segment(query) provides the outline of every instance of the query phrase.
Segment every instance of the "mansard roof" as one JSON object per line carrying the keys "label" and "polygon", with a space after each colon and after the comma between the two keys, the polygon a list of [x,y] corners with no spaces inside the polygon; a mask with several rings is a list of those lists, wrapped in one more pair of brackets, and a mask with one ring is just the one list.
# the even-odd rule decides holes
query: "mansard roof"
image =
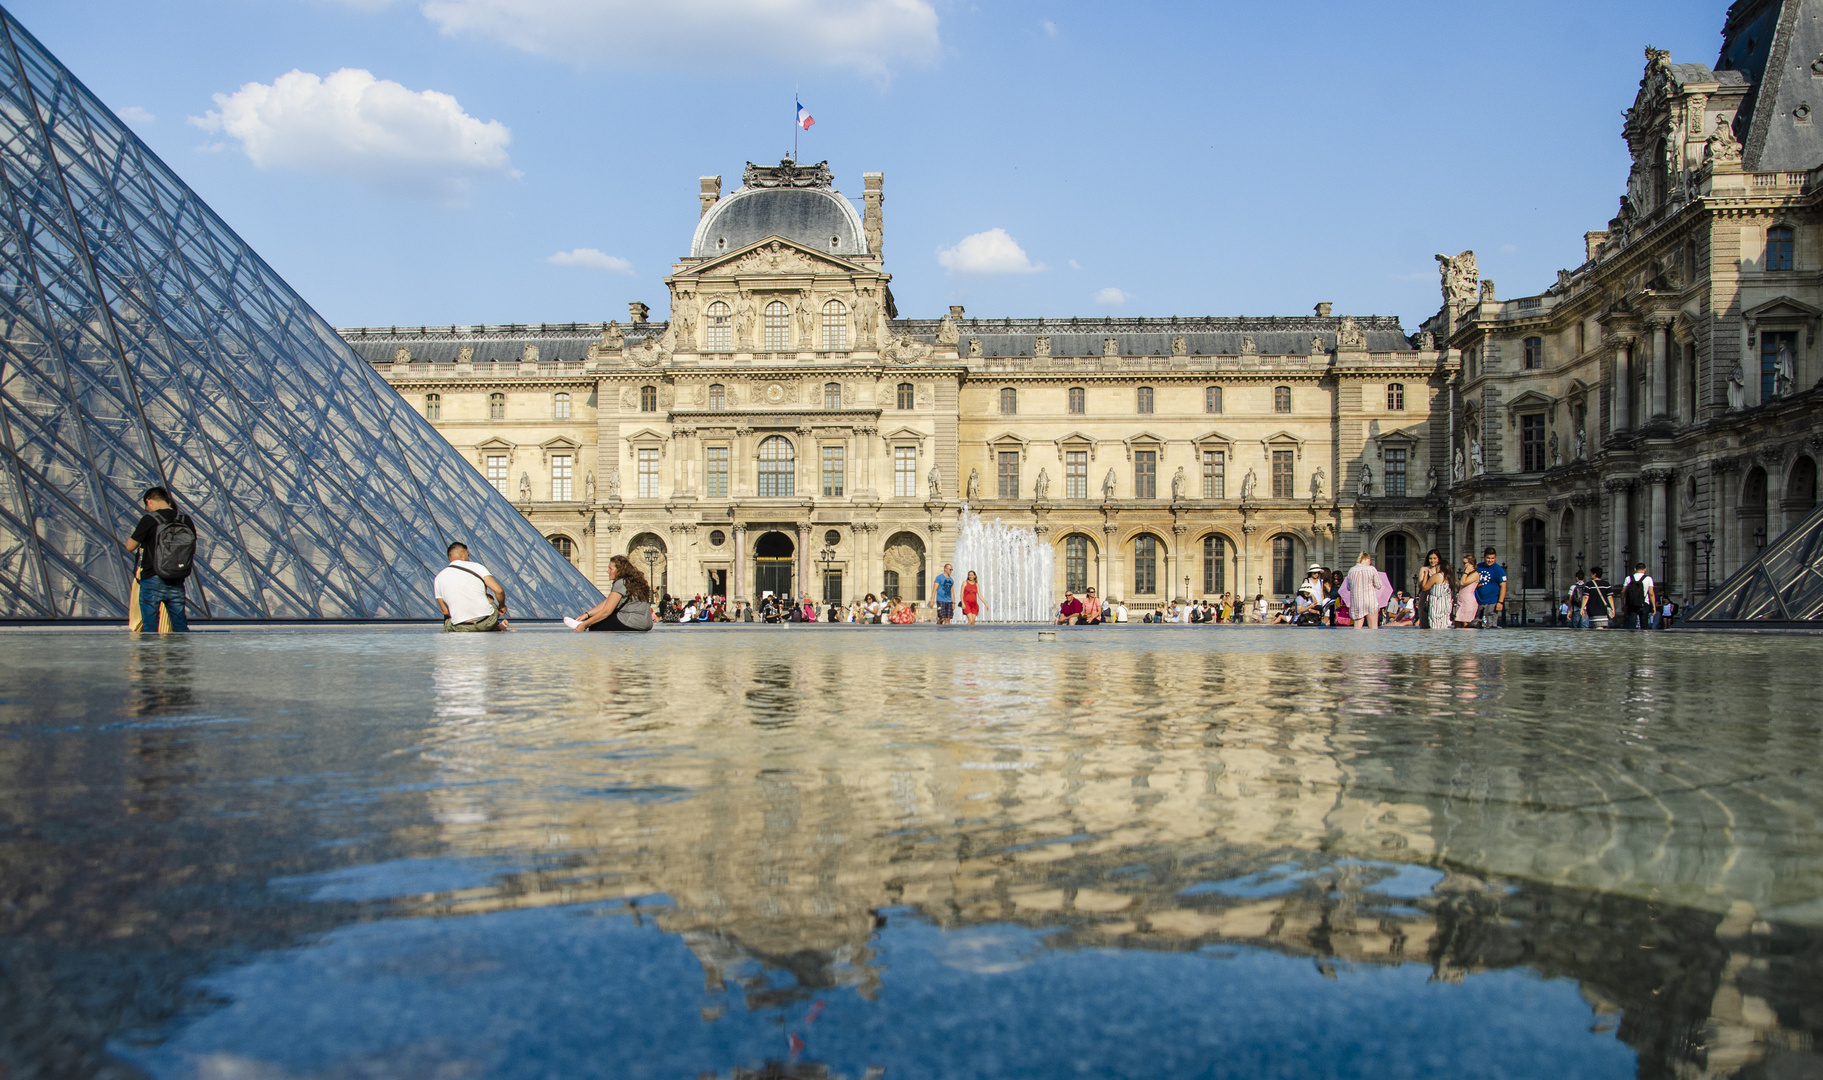
{"label": "mansard roof", "polygon": [[[400,346],[408,349],[412,363],[456,363],[464,346],[472,346],[472,363],[518,364],[527,345],[537,345],[541,362],[587,360],[590,346],[600,343],[609,323],[570,323],[566,324],[505,324],[501,325],[338,328],[337,332],[358,354],[371,363],[391,362]],[[667,322],[655,322],[631,325],[612,323],[630,344],[666,332]]]}
{"label": "mansard roof", "polygon": [[[1037,338],[1048,337],[1051,356],[1102,356],[1107,338],[1115,337],[1119,356],[1174,356],[1173,340],[1184,338],[1184,356],[1237,356],[1247,354],[1246,339],[1253,339],[1253,352],[1264,355],[1310,355],[1314,339],[1320,339],[1323,352],[1334,350],[1343,317],[1295,317],[1267,317],[966,319],[956,324],[961,354],[968,357],[971,338],[980,340],[982,358],[1037,356]],[[1369,352],[1411,353],[1415,350],[1395,316],[1355,317],[1355,325],[1365,334]],[[935,320],[902,320],[892,324],[897,331],[930,340],[941,324]]]}

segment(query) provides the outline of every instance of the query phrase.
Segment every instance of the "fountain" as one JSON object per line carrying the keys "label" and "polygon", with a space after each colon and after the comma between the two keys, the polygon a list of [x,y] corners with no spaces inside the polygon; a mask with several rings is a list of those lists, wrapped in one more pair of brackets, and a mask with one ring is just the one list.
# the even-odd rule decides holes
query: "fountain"
{"label": "fountain", "polygon": [[983,611],[979,621],[996,623],[1051,622],[1056,611],[1053,603],[1054,551],[1031,527],[1007,526],[997,519],[987,524],[964,503],[954,557],[957,601],[961,600],[962,584],[971,569],[977,574]]}

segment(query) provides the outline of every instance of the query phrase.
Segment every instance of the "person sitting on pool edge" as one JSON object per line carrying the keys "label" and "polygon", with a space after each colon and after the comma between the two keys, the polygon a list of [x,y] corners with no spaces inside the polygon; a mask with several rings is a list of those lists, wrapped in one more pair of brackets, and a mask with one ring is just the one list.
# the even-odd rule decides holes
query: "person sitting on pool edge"
{"label": "person sitting on pool edge", "polygon": [[653,624],[650,585],[642,574],[626,556],[616,555],[609,560],[610,589],[602,602],[578,618],[565,618],[566,625],[577,632],[598,631],[649,631]]}
{"label": "person sitting on pool edge", "polygon": [[1055,622],[1060,625],[1075,625],[1081,620],[1083,609],[1081,602],[1076,599],[1073,592],[1066,590],[1065,598],[1059,609],[1059,613]]}

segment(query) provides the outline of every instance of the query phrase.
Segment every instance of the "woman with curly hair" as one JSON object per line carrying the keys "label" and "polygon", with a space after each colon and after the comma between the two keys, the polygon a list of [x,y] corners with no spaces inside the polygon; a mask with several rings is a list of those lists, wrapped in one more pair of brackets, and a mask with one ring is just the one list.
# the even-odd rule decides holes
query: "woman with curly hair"
{"label": "woman with curly hair", "polygon": [[652,591],[646,578],[626,556],[616,555],[611,558],[609,566],[610,588],[603,601],[578,618],[565,618],[565,624],[575,631],[649,631],[653,626]]}

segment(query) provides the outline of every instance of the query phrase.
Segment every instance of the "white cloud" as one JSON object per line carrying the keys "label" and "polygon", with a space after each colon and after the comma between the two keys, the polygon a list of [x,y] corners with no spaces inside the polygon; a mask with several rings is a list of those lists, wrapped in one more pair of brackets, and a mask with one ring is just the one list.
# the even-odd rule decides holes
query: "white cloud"
{"label": "white cloud", "polygon": [[1033,264],[1026,253],[1003,228],[995,228],[968,236],[952,247],[937,249],[938,263],[953,273],[987,274],[1031,273],[1043,270],[1043,264]]}
{"label": "white cloud", "polygon": [[1100,305],[1109,306],[1119,306],[1125,304],[1132,296],[1117,287],[1107,287],[1100,290],[1095,297],[1095,302]]}
{"label": "white cloud", "polygon": [[285,168],[344,176],[372,188],[453,205],[465,202],[470,180],[477,175],[503,172],[516,176],[506,149],[511,140],[510,130],[498,121],[483,121],[467,114],[453,96],[430,90],[417,92],[361,69],[341,69],[325,77],[294,70],[268,84],[248,83],[233,93],[213,95],[218,108],[188,121],[203,130],[228,135],[258,168]]}
{"label": "white cloud", "polygon": [[424,0],[421,11],[447,34],[466,34],[496,39],[513,47],[581,64],[725,64],[747,58],[771,66],[824,66],[854,69],[882,77],[899,63],[922,64],[935,60],[939,52],[938,15],[927,0],[555,0]]}
{"label": "white cloud", "polygon": [[575,267],[630,275],[634,273],[633,266],[629,261],[619,257],[610,255],[593,248],[577,248],[570,251],[556,253],[548,257],[547,261],[555,265]]}
{"label": "white cloud", "polygon": [[156,116],[144,108],[136,105],[131,105],[119,110],[116,115],[130,125],[151,124],[156,121]]}
{"label": "white cloud", "polygon": [[1082,268],[1076,259],[1071,259],[1067,261],[1069,267],[1074,270],[1081,270]]}
{"label": "white cloud", "polygon": [[1060,33],[1057,25],[1049,19],[1045,19],[1041,21],[1041,29],[1049,36],[1056,36]]}

